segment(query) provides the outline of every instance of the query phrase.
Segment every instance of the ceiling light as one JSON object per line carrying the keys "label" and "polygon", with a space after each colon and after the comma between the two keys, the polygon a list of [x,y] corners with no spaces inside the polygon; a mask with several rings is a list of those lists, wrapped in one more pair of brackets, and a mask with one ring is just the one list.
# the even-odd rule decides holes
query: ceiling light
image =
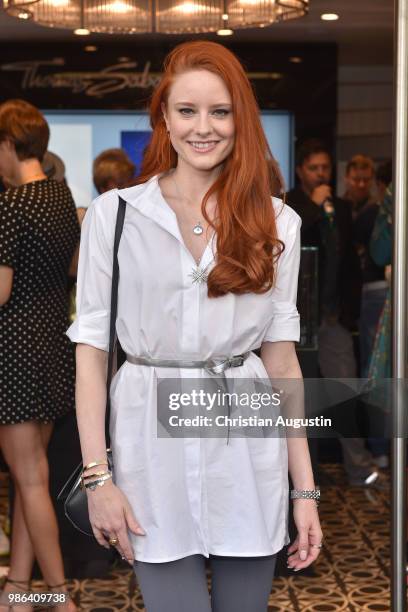
{"label": "ceiling light", "polygon": [[87,35],[91,32],[100,32],[114,34],[141,33],[186,34],[216,32],[221,36],[231,35],[237,28],[261,27],[278,22],[301,17],[308,13],[310,0],[157,0],[153,2],[149,0],[3,0],[3,4],[8,14],[16,16],[29,13],[34,22],[44,26],[66,28],[81,36]]}
{"label": "ceiling light", "polygon": [[3,5],[9,15],[16,16],[21,12],[31,12],[33,21],[43,26],[69,29],[79,36],[85,36],[92,32],[118,33],[149,32],[153,29],[152,12],[149,6],[151,0],[3,0]]}
{"label": "ceiling light", "polygon": [[251,27],[260,27],[261,24],[270,24],[291,19],[302,17],[308,13],[309,5],[309,0],[226,0],[230,27],[234,28]]}
{"label": "ceiling light", "polygon": [[194,33],[216,31],[223,26],[222,14],[226,13],[222,0],[156,0],[156,31],[163,33]]}
{"label": "ceiling light", "polygon": [[67,8],[70,4],[70,0],[48,0],[49,3],[51,7],[56,8]]}
{"label": "ceiling light", "polygon": [[326,21],[335,21],[339,19],[339,15],[335,13],[323,13],[325,14],[321,14],[321,20]]}
{"label": "ceiling light", "polygon": [[[105,10],[113,16],[121,14],[127,15],[133,12],[133,7],[131,3],[124,2],[120,0],[115,0],[112,2],[105,2],[104,4]],[[91,14],[94,13],[98,13],[100,10],[99,4],[95,3],[93,5],[89,4],[87,8],[87,13]]]}
{"label": "ceiling light", "polygon": [[83,49],[87,52],[96,52],[98,48],[97,46],[93,45],[88,45]]}

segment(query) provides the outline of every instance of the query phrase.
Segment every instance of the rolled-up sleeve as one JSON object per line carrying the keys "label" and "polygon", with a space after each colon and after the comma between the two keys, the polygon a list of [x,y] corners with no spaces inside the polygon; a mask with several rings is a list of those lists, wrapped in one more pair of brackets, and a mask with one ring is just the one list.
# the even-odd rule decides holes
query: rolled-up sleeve
{"label": "rolled-up sleeve", "polygon": [[67,334],[72,342],[86,344],[105,351],[109,351],[109,335],[111,290],[113,251],[114,227],[117,209],[116,199],[112,194],[107,197],[100,197],[93,202],[87,211],[82,225],[77,282],[76,309],[76,318],[73,324],[68,329]]}
{"label": "rolled-up sleeve", "polygon": [[300,336],[300,319],[296,304],[300,258],[300,235],[301,219],[297,214],[291,211],[288,221],[286,234],[283,240],[285,248],[278,261],[276,283],[271,293],[271,312],[272,316],[264,337],[264,342],[291,341],[299,342]]}

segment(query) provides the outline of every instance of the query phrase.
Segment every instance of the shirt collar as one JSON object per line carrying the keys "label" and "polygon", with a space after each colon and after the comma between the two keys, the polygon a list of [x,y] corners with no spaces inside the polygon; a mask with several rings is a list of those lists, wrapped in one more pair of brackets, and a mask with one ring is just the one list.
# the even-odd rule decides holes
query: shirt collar
{"label": "shirt collar", "polygon": [[159,175],[155,175],[148,180],[147,182],[126,188],[117,190],[118,195],[124,199],[128,204],[135,208],[142,210],[152,202],[152,196],[160,190],[158,183]]}
{"label": "shirt collar", "polygon": [[[128,188],[122,189],[117,191],[118,195],[122,197],[128,204],[156,223],[166,231],[174,236],[183,246],[189,252],[185,245],[179,229],[176,215],[163,196],[158,182],[162,174],[159,174],[154,176],[145,183]],[[202,256],[201,266],[205,266],[213,259],[216,249],[216,242],[214,234]]]}

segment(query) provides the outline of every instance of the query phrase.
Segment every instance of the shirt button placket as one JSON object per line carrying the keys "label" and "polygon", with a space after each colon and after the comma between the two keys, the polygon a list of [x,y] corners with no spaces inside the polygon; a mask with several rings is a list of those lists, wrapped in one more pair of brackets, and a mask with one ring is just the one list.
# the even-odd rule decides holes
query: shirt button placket
{"label": "shirt button placket", "polygon": [[[194,268],[191,256],[187,253],[183,253],[182,262],[183,275],[185,286],[183,293],[183,319],[181,323],[182,336],[180,341],[182,352],[181,358],[199,358],[200,352],[200,305],[201,283],[193,281],[191,274]],[[188,486],[188,493],[194,522],[196,526],[198,541],[203,553],[208,555],[208,549],[206,539],[204,535],[203,524],[202,491],[201,454],[201,438],[184,438],[186,461],[186,475]],[[199,370],[181,370],[181,376],[185,378],[189,377],[193,378],[199,376]]]}

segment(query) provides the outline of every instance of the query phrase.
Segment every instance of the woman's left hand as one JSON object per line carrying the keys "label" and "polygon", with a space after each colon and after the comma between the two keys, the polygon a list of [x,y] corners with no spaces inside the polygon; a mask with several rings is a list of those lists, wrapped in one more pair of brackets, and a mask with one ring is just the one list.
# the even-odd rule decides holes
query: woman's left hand
{"label": "woman's left hand", "polygon": [[288,548],[288,567],[297,571],[307,567],[316,560],[320,553],[323,537],[316,504],[314,500],[310,499],[294,499],[294,520],[297,528],[298,534],[294,542]]}

